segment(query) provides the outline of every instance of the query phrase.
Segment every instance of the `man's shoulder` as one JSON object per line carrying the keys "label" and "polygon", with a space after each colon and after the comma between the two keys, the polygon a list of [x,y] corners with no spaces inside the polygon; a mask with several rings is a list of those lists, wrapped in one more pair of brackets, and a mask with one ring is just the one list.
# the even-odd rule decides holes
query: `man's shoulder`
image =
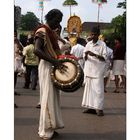
{"label": "man's shoulder", "polygon": [[44,37],[46,34],[46,29],[43,27],[38,28],[35,32],[35,39],[39,37],[40,38],[44,39]]}
{"label": "man's shoulder", "polygon": [[30,44],[26,46],[22,49],[26,51],[33,47],[33,44]]}
{"label": "man's shoulder", "polygon": [[100,40],[98,40],[97,43],[101,46],[106,46],[106,43],[104,41]]}
{"label": "man's shoulder", "polygon": [[89,44],[93,44],[93,41],[92,40],[88,42],[87,45]]}
{"label": "man's shoulder", "polygon": [[93,41],[89,41],[86,45],[86,47],[88,47],[92,45],[93,45]]}
{"label": "man's shoulder", "polygon": [[41,32],[45,33],[46,32],[44,27],[40,27],[42,28],[37,29],[36,33]]}
{"label": "man's shoulder", "polygon": [[23,50],[24,54],[26,52],[28,52],[29,48],[30,50],[29,45],[28,45],[24,47]]}

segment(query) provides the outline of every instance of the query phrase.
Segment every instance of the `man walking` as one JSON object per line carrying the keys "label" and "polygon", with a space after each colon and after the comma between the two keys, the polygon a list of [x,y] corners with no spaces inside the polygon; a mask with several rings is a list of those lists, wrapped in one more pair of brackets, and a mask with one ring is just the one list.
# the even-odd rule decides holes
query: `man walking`
{"label": "man walking", "polygon": [[97,39],[100,33],[100,32],[98,28],[94,27],[91,32],[92,40],[89,42],[87,44],[84,51],[85,64],[84,68],[85,80],[85,86],[82,103],[82,106],[87,108],[89,109],[84,110],[83,114],[84,113],[91,113],[96,114],[99,116],[103,116],[104,114],[103,110],[104,98],[104,72],[106,63],[105,62],[107,55],[106,46],[104,42]]}

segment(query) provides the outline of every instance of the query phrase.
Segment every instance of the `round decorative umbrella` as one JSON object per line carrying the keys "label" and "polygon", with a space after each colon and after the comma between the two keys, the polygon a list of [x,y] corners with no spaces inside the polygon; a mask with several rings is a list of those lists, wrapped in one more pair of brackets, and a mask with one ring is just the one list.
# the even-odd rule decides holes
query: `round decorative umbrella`
{"label": "round decorative umbrella", "polygon": [[77,6],[79,4],[74,0],[65,0],[63,4],[63,6],[69,6],[70,8],[70,17],[71,15],[71,7],[73,6]]}

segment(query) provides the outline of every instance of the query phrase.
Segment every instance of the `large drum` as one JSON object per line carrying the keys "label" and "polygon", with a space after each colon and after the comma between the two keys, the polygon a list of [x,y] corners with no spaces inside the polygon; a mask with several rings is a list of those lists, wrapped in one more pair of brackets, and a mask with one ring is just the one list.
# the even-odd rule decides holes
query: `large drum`
{"label": "large drum", "polygon": [[71,92],[75,91],[82,86],[82,85],[84,78],[83,70],[82,69],[77,61],[74,57],[61,57],[59,58],[60,60],[63,64],[63,65],[67,66],[67,68],[65,72],[63,73],[60,72],[60,70],[53,66],[52,68],[51,75],[52,80],[55,86],[59,89],[66,92]]}

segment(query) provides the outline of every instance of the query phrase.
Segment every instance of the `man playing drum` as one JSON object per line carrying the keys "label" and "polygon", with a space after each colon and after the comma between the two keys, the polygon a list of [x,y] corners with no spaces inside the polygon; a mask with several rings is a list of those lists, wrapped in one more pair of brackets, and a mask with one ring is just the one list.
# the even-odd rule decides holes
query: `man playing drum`
{"label": "man playing drum", "polygon": [[47,23],[48,24],[42,25],[41,26],[41,27],[36,30],[35,35],[35,49],[34,53],[40,58],[39,69],[39,80],[40,90],[40,94],[41,100],[40,98],[41,107],[40,114],[39,131],[38,133],[41,138],[45,139],[49,139],[53,137],[56,133],[55,130],[61,128],[65,127],[64,126],[61,114],[59,96],[59,90],[55,88],[51,80],[50,72],[51,70],[52,65],[57,67],[62,70],[65,69],[65,66],[61,64],[61,63],[58,59],[57,61],[57,57],[60,53],[60,49],[57,43],[57,38],[53,30],[54,30],[60,26],[60,22],[62,21],[62,16],[63,16],[62,12],[57,9],[52,9],[54,10],[49,11],[47,15],[45,16]]}
{"label": "man playing drum", "polygon": [[89,42],[87,44],[84,50],[85,65],[84,68],[85,82],[85,86],[82,103],[82,106],[87,108],[89,109],[84,110],[83,114],[84,113],[88,113],[97,114],[98,116],[102,116],[104,115],[103,111],[104,97],[104,72],[106,63],[105,62],[107,55],[106,46],[104,42],[99,40],[98,41],[99,31],[100,33],[99,28],[94,27],[91,32],[92,38],[93,39]]}

